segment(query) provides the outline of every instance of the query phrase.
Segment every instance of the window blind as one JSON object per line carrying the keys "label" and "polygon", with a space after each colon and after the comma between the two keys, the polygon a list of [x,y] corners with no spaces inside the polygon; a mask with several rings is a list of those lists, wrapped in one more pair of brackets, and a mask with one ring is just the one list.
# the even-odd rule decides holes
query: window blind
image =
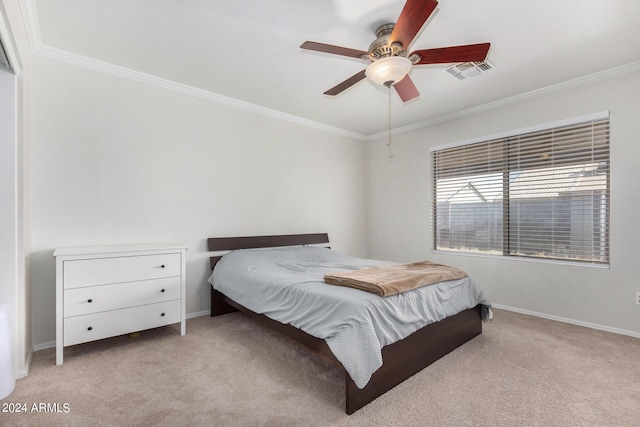
{"label": "window blind", "polygon": [[565,260],[607,264],[609,259],[610,175],[609,142],[609,121],[607,117],[511,135],[432,151],[434,248],[439,250],[494,254],[509,256]]}

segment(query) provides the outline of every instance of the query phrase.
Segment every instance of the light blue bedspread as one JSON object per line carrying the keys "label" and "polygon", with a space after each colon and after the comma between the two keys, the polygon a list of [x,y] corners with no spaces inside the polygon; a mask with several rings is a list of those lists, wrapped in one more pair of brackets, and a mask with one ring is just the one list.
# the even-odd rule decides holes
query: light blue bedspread
{"label": "light blue bedspread", "polygon": [[358,387],[363,389],[374,372],[382,366],[381,348],[400,340],[426,325],[480,304],[490,307],[490,303],[478,285],[470,278],[442,282],[384,298],[372,293],[351,288],[326,284],[323,279],[324,274],[394,264],[388,262],[348,257],[330,249],[317,247],[286,247],[280,248],[238,250],[224,255],[218,263],[209,279],[214,288],[249,309],[283,323],[292,325],[315,337],[324,339],[336,357],[342,364]]}

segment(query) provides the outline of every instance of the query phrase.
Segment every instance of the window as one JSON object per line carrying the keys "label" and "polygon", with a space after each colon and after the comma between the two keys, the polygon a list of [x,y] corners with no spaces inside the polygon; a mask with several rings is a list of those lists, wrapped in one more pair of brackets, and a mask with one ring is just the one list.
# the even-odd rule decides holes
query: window
{"label": "window", "polygon": [[609,113],[601,113],[591,116],[471,142],[432,149],[434,246],[437,250],[574,261],[602,264],[609,264],[610,171],[609,150]]}

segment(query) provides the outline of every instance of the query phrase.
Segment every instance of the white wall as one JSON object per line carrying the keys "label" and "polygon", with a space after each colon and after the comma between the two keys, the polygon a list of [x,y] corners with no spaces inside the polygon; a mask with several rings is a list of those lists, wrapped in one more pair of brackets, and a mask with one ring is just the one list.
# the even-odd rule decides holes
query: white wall
{"label": "white wall", "polygon": [[[187,268],[187,313],[196,313],[208,310],[206,236],[329,231],[335,249],[351,255],[402,261],[428,258],[462,267],[476,278],[496,304],[640,334],[640,308],[632,304],[636,290],[640,290],[634,267],[640,233],[634,213],[640,205],[639,177],[634,161],[640,157],[635,112],[639,110],[640,101],[629,94],[640,93],[640,73],[627,75],[393,137],[394,160],[389,161],[384,141],[364,142],[41,57],[34,58],[32,145],[32,188],[31,271],[34,345],[41,346],[54,341],[55,290],[53,250],[58,247],[136,242],[175,241],[189,245]],[[431,254],[429,147],[604,110],[611,110],[612,209],[611,270],[544,264],[523,261]]]}
{"label": "white wall", "polygon": [[208,263],[205,238],[213,236],[318,232],[328,232],[336,250],[358,256],[366,255],[365,214],[365,142],[356,140],[152,86],[40,57],[34,57],[32,162],[33,202],[31,267],[33,295],[33,341],[37,347],[55,340],[55,272],[52,251],[58,247],[140,242],[176,241],[187,245],[187,314],[209,310]]}
{"label": "white wall", "polygon": [[[392,144],[395,158],[389,163],[384,140],[369,142],[367,149],[368,188],[367,199],[369,216],[368,237],[368,257],[408,261],[426,258],[464,268],[480,283],[494,303],[522,310],[640,336],[640,306],[634,305],[635,292],[640,290],[637,267],[638,263],[640,235],[638,212],[640,208],[640,128],[637,121],[640,108],[640,72],[622,76],[519,103],[491,111],[394,136]],[[466,140],[510,130],[606,110],[610,110],[611,136],[611,269],[536,263],[524,261],[431,253],[432,243],[431,216],[431,170],[429,160],[429,147]]]}

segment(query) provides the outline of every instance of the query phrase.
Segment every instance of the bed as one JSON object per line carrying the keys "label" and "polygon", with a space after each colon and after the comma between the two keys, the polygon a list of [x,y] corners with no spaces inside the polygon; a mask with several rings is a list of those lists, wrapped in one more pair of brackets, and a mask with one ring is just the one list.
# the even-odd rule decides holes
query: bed
{"label": "bed", "polygon": [[[377,305],[388,306],[394,304],[396,296],[383,298],[360,290],[322,283],[322,275],[341,266],[345,269],[365,268],[371,266],[392,264],[379,261],[344,257],[329,248],[329,239],[327,233],[309,234],[208,238],[208,249],[213,253],[209,263],[213,272],[209,279],[211,285],[211,316],[223,315],[238,310],[290,337],[336,362],[345,371],[346,413],[351,414],[464,343],[482,333],[482,319],[488,315],[490,304],[480,289],[468,278],[464,284],[466,302],[447,308],[453,311],[447,315],[415,312],[426,318],[410,322],[400,328],[386,328],[388,313],[378,314]],[[269,262],[273,259],[274,270],[303,270],[302,298],[318,292],[328,295],[329,308],[317,308],[318,304],[301,303],[300,299],[280,303],[280,293],[284,292],[282,299],[287,299],[291,289],[297,290],[298,285],[277,287],[271,296],[269,285],[279,285],[277,278],[268,283],[267,290],[246,285],[244,272],[259,268],[261,264],[240,264],[250,256],[268,257]],[[375,325],[375,334],[380,329],[389,329],[390,337],[375,336],[361,345],[355,338],[367,334],[341,324],[340,309],[343,305],[347,311],[365,311]],[[417,292],[449,292],[446,282],[401,294],[397,296],[407,305],[407,295],[412,301],[422,297]],[[369,350],[359,348],[371,346],[370,341],[376,341],[379,347],[369,354]],[[355,357],[345,350],[345,341],[351,349],[357,347]],[[403,305],[400,313],[413,313],[412,308]],[[324,320],[319,318],[325,311],[335,311],[339,314],[328,313]],[[289,258],[298,257],[299,252],[303,258],[289,262]],[[324,332],[340,328],[340,333]],[[426,319],[436,315],[443,318]],[[300,305],[304,314],[298,313]],[[219,268],[215,268],[224,256]]]}

